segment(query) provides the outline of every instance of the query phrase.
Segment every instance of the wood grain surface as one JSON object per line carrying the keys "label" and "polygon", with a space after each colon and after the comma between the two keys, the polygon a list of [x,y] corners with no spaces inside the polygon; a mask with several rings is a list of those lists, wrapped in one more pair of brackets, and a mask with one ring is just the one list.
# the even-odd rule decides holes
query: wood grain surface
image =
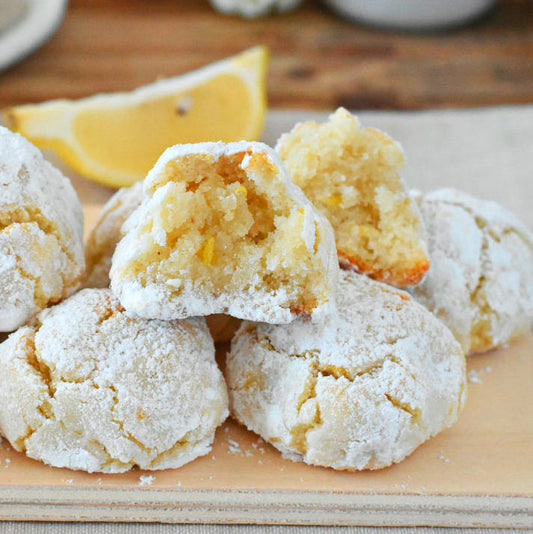
{"label": "wood grain surface", "polygon": [[47,44],[27,59],[0,75],[0,106],[40,101],[60,97],[77,98],[99,92],[127,90],[165,76],[172,76],[222,58],[259,43],[265,44],[273,51],[267,87],[271,107],[329,109],[342,105],[352,109],[409,109],[482,106],[506,103],[533,103],[533,3],[529,0],[501,0],[492,12],[474,24],[457,30],[422,34],[376,30],[343,20],[329,11],[317,0],[309,0],[292,13],[250,20],[220,15],[211,8],[207,0],[71,0],[63,25]]}
{"label": "wood grain surface", "polygon": [[350,473],[285,461],[274,448],[230,419],[217,432],[213,449],[209,454],[180,468],[161,471],[132,471],[117,475],[91,474],[49,467],[14,451],[5,441],[0,446],[0,516],[4,519],[43,520],[203,522],[230,523],[234,522],[357,525],[411,525],[533,527],[533,489],[531,477],[533,462],[533,424],[524,417],[533,403],[533,390],[529,385],[533,371],[533,336],[529,334],[505,348],[468,359],[470,381],[467,404],[456,425],[428,441],[401,463],[382,470]]}

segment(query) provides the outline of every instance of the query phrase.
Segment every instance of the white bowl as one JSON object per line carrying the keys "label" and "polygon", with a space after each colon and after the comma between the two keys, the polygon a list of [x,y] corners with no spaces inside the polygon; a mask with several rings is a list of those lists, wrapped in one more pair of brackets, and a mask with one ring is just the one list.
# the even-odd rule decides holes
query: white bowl
{"label": "white bowl", "polygon": [[58,28],[64,16],[68,0],[24,0],[20,15],[13,20],[8,21],[0,34],[0,71],[19,61],[27,56],[47,41]]}
{"label": "white bowl", "polygon": [[495,4],[496,0],[324,0],[329,6],[339,13],[367,24],[407,30],[421,30],[445,28],[468,23],[483,14]]}

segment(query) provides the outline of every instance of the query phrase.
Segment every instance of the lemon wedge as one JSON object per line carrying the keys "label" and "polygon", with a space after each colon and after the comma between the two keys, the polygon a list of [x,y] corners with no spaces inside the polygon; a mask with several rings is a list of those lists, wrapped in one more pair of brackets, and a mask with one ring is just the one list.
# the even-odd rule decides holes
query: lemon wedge
{"label": "lemon wedge", "polygon": [[222,140],[226,142],[242,140],[257,140],[263,131],[266,111],[266,70],[268,54],[266,47],[258,46],[226,59],[180,76],[161,80],[125,93],[101,94],[75,101],[57,100],[31,105],[14,106],[3,110],[4,121],[11,130],[19,132],[40,148],[52,150],[77,172],[99,183],[116,188],[128,186],[143,178],[167,147],[175,144]]}

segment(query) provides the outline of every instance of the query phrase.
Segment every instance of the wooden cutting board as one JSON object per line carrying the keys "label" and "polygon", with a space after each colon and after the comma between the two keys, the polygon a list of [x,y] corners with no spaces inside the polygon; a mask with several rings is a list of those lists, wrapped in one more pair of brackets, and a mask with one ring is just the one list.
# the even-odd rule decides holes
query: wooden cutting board
{"label": "wooden cutting board", "polygon": [[[49,467],[16,452],[4,441],[0,447],[0,519],[8,520],[130,521],[366,525],[409,525],[533,527],[533,346],[533,334],[528,334],[508,347],[468,358],[469,382],[468,400],[457,424],[424,444],[400,464],[379,471],[355,473],[339,472],[284,460],[277,451],[230,419],[217,432],[212,453],[179,469],[152,472],[136,470],[120,475],[90,474]],[[111,191],[70,174],[83,202],[89,227]],[[270,120],[266,136],[275,137],[277,125]]]}
{"label": "wooden cutting board", "polygon": [[362,525],[416,525],[533,527],[533,387],[533,336],[529,334],[507,348],[468,359],[470,379],[467,404],[456,425],[427,442],[401,463],[379,471],[354,473],[339,472],[284,460],[278,452],[252,433],[230,420],[218,429],[212,453],[179,469],[152,472],[136,470],[120,475],[90,474],[49,467],[16,452],[4,441],[0,447],[0,517],[5,520],[148,521],[168,522],[263,523]]}

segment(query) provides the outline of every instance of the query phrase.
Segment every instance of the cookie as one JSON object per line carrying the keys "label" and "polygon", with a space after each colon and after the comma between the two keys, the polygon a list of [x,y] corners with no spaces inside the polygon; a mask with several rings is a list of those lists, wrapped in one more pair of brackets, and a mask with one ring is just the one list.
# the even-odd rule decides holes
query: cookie
{"label": "cookie", "polygon": [[46,161],[39,150],[21,136],[0,126],[0,331],[12,331],[35,315],[40,310],[67,297],[78,287],[85,266],[82,241],[83,227],[83,214],[80,202],[70,182],[61,172]]}
{"label": "cookie", "polygon": [[[102,209],[96,222],[91,230],[85,247],[86,269],[83,286],[89,288],[108,288],[110,283],[109,274],[113,254],[118,243],[123,236],[122,231],[122,226],[126,219],[140,206],[143,196],[142,182],[138,182],[129,188],[119,189],[108,201]],[[219,342],[230,341],[241,321],[227,315],[213,315],[206,317],[206,322],[214,341]]]}
{"label": "cookie", "polygon": [[303,189],[304,193],[328,219],[334,228],[339,259],[343,268],[356,270],[382,282],[401,287],[417,284],[423,277],[429,266],[422,221],[417,207],[410,198],[399,173],[405,161],[400,145],[382,132],[369,128],[363,129],[357,119],[344,109],[340,108],[323,125],[312,121],[297,124],[292,131],[281,136],[276,147],[288,170],[292,180]]}
{"label": "cookie", "polygon": [[449,327],[461,344],[466,354],[484,351],[505,344],[530,329],[533,324],[533,235],[511,212],[494,202],[479,199],[460,191],[451,189],[441,189],[427,194],[413,193],[418,200],[428,233],[428,241],[432,265],[422,283],[411,290],[415,298],[433,312]]}
{"label": "cookie", "polygon": [[240,15],[244,17],[250,18],[264,15],[272,11],[287,11],[296,7],[302,0],[209,0],[214,8],[223,13],[230,14]]}
{"label": "cookie", "polygon": [[337,316],[332,316],[327,324],[318,325],[299,320],[287,325],[272,325],[244,322],[234,338],[226,364],[226,376],[229,388],[231,413],[240,421],[278,449],[288,459],[344,470],[378,469],[400,461],[426,440],[454,423],[465,400],[465,360],[460,347],[449,330],[433,315],[404,292],[350,271],[343,271],[340,278]]}
{"label": "cookie", "polygon": [[85,248],[86,270],[83,285],[88,288],[106,288],[110,285],[109,272],[111,265],[111,259],[117,244],[122,237],[121,227],[124,222],[141,203],[143,194],[142,182],[138,182],[131,187],[119,189],[105,204],[89,234]]}
{"label": "cookie", "polygon": [[34,325],[21,327],[0,345],[0,430],[15,449],[52,466],[95,472],[117,473],[138,466],[143,469],[161,469],[178,467],[209,451],[216,427],[227,417],[227,394],[223,378],[215,362],[213,342],[202,318],[171,322],[136,320],[127,316],[109,289],[84,289],[61,303],[40,313]]}
{"label": "cookie", "polygon": [[288,323],[300,314],[309,315],[318,320],[330,311],[334,303],[338,269],[333,232],[330,225],[290,180],[277,154],[265,144],[244,142],[224,144],[220,142],[177,146],[167,149],[145,179],[143,203],[123,225],[125,234],[115,250],[110,273],[111,287],[127,311],[134,316],[169,320],[187,317],[224,313],[238,318],[277,323]]}

